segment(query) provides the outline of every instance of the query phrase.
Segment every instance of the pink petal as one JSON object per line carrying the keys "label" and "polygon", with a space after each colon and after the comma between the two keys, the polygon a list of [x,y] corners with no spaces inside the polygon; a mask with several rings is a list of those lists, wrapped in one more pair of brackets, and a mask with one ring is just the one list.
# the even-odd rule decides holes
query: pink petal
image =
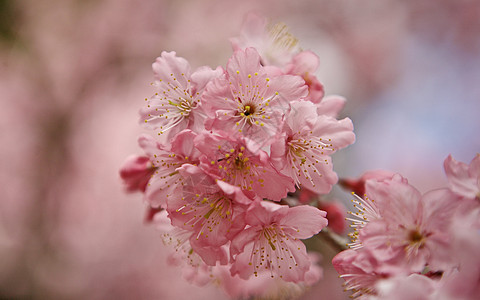
{"label": "pink petal", "polygon": [[331,145],[329,148],[333,150],[328,153],[329,155],[337,150],[345,147],[349,145],[354,143],[355,139],[355,135],[353,132],[353,124],[351,120],[347,118],[341,120],[337,120],[331,117],[325,116],[319,116],[313,130],[313,135],[320,137],[324,140],[329,142]]}
{"label": "pink petal", "polygon": [[243,52],[243,50],[236,51],[233,55],[229,60],[227,64],[227,73],[229,74],[229,78],[234,86],[236,86],[239,84],[248,84],[248,80],[246,83],[245,80],[248,73],[253,77],[255,72],[260,73],[256,80],[261,80],[264,78],[264,74],[261,70],[260,60],[260,56],[255,48],[246,48]]}
{"label": "pink petal", "polygon": [[366,193],[370,199],[374,200],[383,218],[397,224],[414,224],[422,214],[421,202],[420,200],[422,196],[419,191],[409,184],[406,179],[397,174],[390,180],[387,180],[380,182],[373,180],[366,180]]}
{"label": "pink petal", "polygon": [[325,115],[335,117],[338,115],[345,105],[346,100],[345,98],[340,96],[332,95],[333,96],[328,96],[323,98],[321,101],[316,104],[317,108],[317,113],[320,115]]}
{"label": "pink petal", "polygon": [[293,57],[291,62],[286,68],[286,73],[291,74],[301,75],[305,73],[314,73],[317,69],[319,65],[319,58],[316,54],[311,51],[307,50],[308,51],[303,51],[297,54]]}
{"label": "pink petal", "polygon": [[194,144],[194,139],[197,135],[196,133],[190,130],[186,129],[175,135],[175,136],[171,142],[171,151],[176,154],[188,158],[186,161],[194,161],[198,159],[200,153],[195,149]]}
{"label": "pink petal", "polygon": [[[469,174],[471,173],[475,174],[475,173],[480,171],[474,171],[473,172],[474,168],[470,172],[469,166],[462,162],[458,162],[450,155],[444,160],[444,166],[446,175],[449,182],[449,187],[456,193],[465,197],[470,198],[474,198],[478,195],[479,191],[478,182],[478,177],[474,177]],[[480,160],[478,154],[476,158],[472,163],[472,167],[479,167],[478,166]]]}
{"label": "pink petal", "polygon": [[308,168],[302,168],[302,170],[306,170],[311,172],[305,173],[307,172],[302,171],[299,177],[300,183],[302,188],[308,189],[318,194],[326,194],[330,192],[332,188],[332,185],[336,184],[338,180],[338,176],[333,170],[333,166],[332,162],[331,157],[327,156],[319,156],[319,163],[315,165],[317,172],[309,171]]}
{"label": "pink petal", "polygon": [[287,214],[288,206],[284,205],[280,205],[272,202],[266,201],[259,201],[251,204],[247,211],[245,220],[248,225],[256,227],[260,227],[271,224],[275,220],[281,220]]}
{"label": "pink petal", "polygon": [[231,255],[236,255],[243,252],[246,245],[252,242],[258,234],[259,230],[259,228],[255,227],[249,227],[242,231],[237,234],[233,239],[230,246]]}
{"label": "pink petal", "polygon": [[120,170],[120,176],[125,184],[128,191],[132,192],[137,190],[144,192],[149,180],[151,176],[155,170],[152,166],[149,158],[145,156],[138,156],[134,155],[129,157],[128,157],[124,164]]}
{"label": "pink petal", "polygon": [[200,245],[195,239],[193,235],[190,239],[190,243],[194,252],[198,254],[207,265],[211,266],[215,266],[217,262],[223,265],[228,264],[228,255],[225,248],[223,247],[206,246]]}
{"label": "pink petal", "polygon": [[307,239],[321,231],[328,223],[326,216],[327,215],[325,211],[322,211],[312,206],[306,205],[301,205],[303,206],[290,207],[287,214],[280,221],[282,225],[291,227],[297,230],[296,232],[292,232],[292,236],[301,239]]}
{"label": "pink petal", "polygon": [[206,87],[209,82],[216,78],[219,78],[224,72],[223,68],[222,67],[218,67],[214,70],[207,66],[203,66],[199,68],[196,71],[191,74],[191,80],[194,84],[195,91],[193,92],[202,92]]}
{"label": "pink petal", "polygon": [[184,58],[176,57],[176,52],[167,52],[163,51],[161,54],[152,65],[152,68],[154,72],[155,79],[165,81],[171,81],[174,77],[181,87],[187,87],[188,83],[186,78],[190,76],[190,66],[188,62]]}

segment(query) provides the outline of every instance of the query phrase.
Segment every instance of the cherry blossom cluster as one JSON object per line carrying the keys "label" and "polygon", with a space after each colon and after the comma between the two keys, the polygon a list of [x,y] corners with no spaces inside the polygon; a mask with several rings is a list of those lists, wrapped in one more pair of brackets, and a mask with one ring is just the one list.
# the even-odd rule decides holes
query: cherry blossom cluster
{"label": "cherry blossom cluster", "polygon": [[337,119],[337,115],[343,107],[345,100],[337,96],[324,97],[324,87],[314,75],[320,61],[313,52],[300,50],[297,41],[282,24],[270,26],[265,19],[253,14],[248,16],[239,37],[232,39],[233,54],[225,66],[214,69],[205,66],[192,71],[189,63],[174,52],[162,52],[153,64],[155,94],[146,100],[140,112],[140,123],[154,135],[142,135],[138,141],[145,154],[128,158],[120,173],[129,190],[143,192],[150,216],[162,232],[165,243],[172,244],[176,251],[170,260],[185,266],[186,277],[200,284],[216,280],[229,287],[228,291],[236,296],[244,296],[244,287],[256,277],[260,283],[249,283],[251,289],[268,290],[262,278],[275,278],[275,284],[311,284],[320,277],[320,269],[313,264],[302,240],[317,234],[327,225],[326,212],[309,205],[288,206],[281,201],[290,193],[300,189],[318,194],[327,194],[338,180],[330,155],[354,142],[353,126],[350,119]]}
{"label": "cherry blossom cluster", "polygon": [[333,260],[333,265],[345,281],[346,289],[354,291],[352,295],[358,299],[477,299],[480,292],[480,258],[478,254],[480,247],[480,153],[468,165],[457,161],[450,156],[446,158],[444,165],[449,187],[430,191],[422,195],[400,175],[386,172],[368,172],[362,180],[355,182],[343,182],[342,185],[364,192],[363,198],[354,193],[354,203],[359,212],[352,212],[351,220],[353,229],[351,249],[339,253]]}

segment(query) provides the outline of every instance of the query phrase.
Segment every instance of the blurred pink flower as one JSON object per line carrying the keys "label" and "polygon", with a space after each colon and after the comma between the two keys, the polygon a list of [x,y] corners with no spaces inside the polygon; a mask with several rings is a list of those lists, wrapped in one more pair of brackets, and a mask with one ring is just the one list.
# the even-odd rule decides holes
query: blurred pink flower
{"label": "blurred pink flower", "polygon": [[380,264],[371,254],[370,249],[362,249],[358,251],[349,249],[341,252],[334,257],[332,261],[333,266],[340,275],[341,278],[345,280],[346,290],[352,291],[352,297],[361,297],[363,295],[375,295],[375,285],[380,279],[389,277],[389,273],[380,269]]}
{"label": "blurred pink flower", "polygon": [[468,165],[462,162],[458,162],[450,155],[446,158],[444,164],[445,172],[447,176],[449,184],[449,188],[455,193],[461,196],[465,197],[469,199],[475,199],[480,202],[480,154],[477,153],[473,160]]}
{"label": "blurred pink flower", "polygon": [[271,65],[283,68],[286,64],[290,62],[293,56],[300,51],[297,39],[289,33],[286,25],[282,23],[274,24],[267,24],[266,18],[254,13],[250,13],[246,15],[240,32],[240,36],[231,39],[233,50],[244,50],[250,47],[257,49],[261,57],[261,62],[263,66]]}
{"label": "blurred pink flower", "polygon": [[436,300],[442,296],[446,299],[465,299],[472,300],[477,299],[480,292],[480,257],[477,252],[480,248],[480,207],[477,206],[467,211],[463,210],[453,219],[453,223],[450,229],[450,234],[452,238],[451,244],[453,249],[452,254],[455,263],[451,269],[445,271],[441,279],[441,286],[437,291]]}
{"label": "blurred pink flower", "polygon": [[312,263],[309,270],[305,273],[305,281],[299,283],[287,282],[277,277],[272,278],[269,270],[260,270],[257,277],[251,277],[247,279],[243,279],[238,276],[232,276],[227,266],[217,266],[213,268],[213,273],[225,292],[233,299],[243,299],[251,297],[255,297],[279,299],[290,299],[300,297],[305,291],[322,278],[322,268],[317,265],[318,257],[315,253],[308,253]]}
{"label": "blurred pink flower", "polygon": [[368,221],[359,233],[358,238],[360,243],[371,250],[373,255],[380,261],[387,263],[402,264],[409,267],[414,272],[421,272],[427,264],[433,270],[441,270],[451,263],[451,249],[447,232],[450,226],[455,207],[458,203],[458,198],[447,189],[434,190],[422,195],[401,176],[395,175],[392,179],[380,182],[372,180],[366,182],[366,195],[377,208],[380,218]]}
{"label": "blurred pink flower", "polygon": [[[375,288],[377,293],[377,295],[367,299],[374,300],[380,300],[385,299],[392,300],[415,299],[423,300],[446,299],[451,299],[449,298],[437,298],[438,296],[433,296],[435,289],[438,289],[438,282],[426,276],[419,274],[411,274],[407,276],[400,276],[378,281]],[[455,300],[459,298],[451,298]]]}

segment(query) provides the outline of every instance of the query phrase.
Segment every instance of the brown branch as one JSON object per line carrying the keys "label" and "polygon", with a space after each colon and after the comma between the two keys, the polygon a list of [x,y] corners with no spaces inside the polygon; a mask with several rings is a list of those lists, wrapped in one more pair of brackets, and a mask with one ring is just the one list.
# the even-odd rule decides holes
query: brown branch
{"label": "brown branch", "polygon": [[331,230],[329,228],[325,228],[316,236],[319,238],[323,241],[327,243],[334,249],[338,252],[340,252],[349,249],[347,245],[347,239],[335,233]]}

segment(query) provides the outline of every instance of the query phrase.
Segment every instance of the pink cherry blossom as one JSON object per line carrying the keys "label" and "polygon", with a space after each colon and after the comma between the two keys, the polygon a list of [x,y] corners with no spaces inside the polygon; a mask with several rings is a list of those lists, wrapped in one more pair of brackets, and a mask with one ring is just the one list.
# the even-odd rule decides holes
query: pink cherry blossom
{"label": "pink cherry blossom", "polygon": [[[179,227],[192,232],[195,244],[198,245],[197,252],[202,250],[201,247],[218,247],[226,244],[229,240],[229,236],[235,234],[245,226],[243,220],[243,214],[246,209],[246,205],[255,200],[247,197],[240,188],[232,186],[227,183],[217,180],[211,177],[196,166],[186,164],[177,170],[183,179],[182,190],[177,192],[182,195],[169,200],[168,205],[169,216],[172,221],[172,225]],[[213,259],[210,264],[215,265],[215,259]]]}
{"label": "pink cherry blossom", "polygon": [[319,103],[315,103],[317,107],[317,113],[320,115],[325,115],[329,116],[334,117],[336,118],[340,112],[344,107],[346,102],[346,100],[344,97],[336,95],[330,95],[323,97],[321,101]]}
{"label": "pink cherry blossom", "polygon": [[350,249],[341,252],[333,258],[332,263],[336,270],[345,281],[345,289],[353,292],[352,297],[360,297],[363,295],[376,295],[375,285],[380,279],[390,277],[389,273],[380,270],[378,261],[372,256],[370,251],[366,249],[361,249],[360,251],[350,250]]}
{"label": "pink cherry blossom", "polygon": [[315,75],[315,73],[319,65],[319,59],[317,55],[311,51],[302,51],[294,56],[289,64],[285,67],[285,74],[297,75],[303,78],[305,82],[308,87],[308,94],[306,99],[315,103],[319,103],[322,101],[324,94],[324,87],[320,82]]}
{"label": "pink cherry blossom", "polygon": [[444,269],[436,272],[428,272],[424,274],[402,274],[383,280],[378,281],[375,286],[378,296],[371,299],[444,299],[448,300],[461,299],[472,300],[477,299],[480,291],[480,261],[477,254],[480,246],[480,226],[479,217],[480,210],[478,207],[466,213],[461,210],[461,214],[455,217],[449,233],[452,238],[450,242],[453,249],[451,253],[454,259],[450,267]]}
{"label": "pink cherry blossom", "polygon": [[294,192],[294,185],[292,179],[278,172],[272,165],[268,156],[264,151],[260,150],[253,152],[249,149],[246,138],[232,138],[222,131],[215,134],[205,133],[198,136],[195,140],[195,144],[198,150],[203,153],[201,167],[206,171],[224,181],[248,191],[252,191],[260,197],[278,201],[287,196],[287,192]]}
{"label": "pink cherry blossom", "polygon": [[290,282],[300,282],[305,280],[305,275],[311,265],[305,246],[300,240],[308,238],[317,233],[327,225],[326,213],[310,206],[298,206],[292,208],[275,204],[271,202],[262,201],[253,203],[248,210],[245,217],[248,227],[233,238],[231,246],[231,254],[234,260],[231,270],[232,275],[238,274],[242,279],[247,279],[253,274],[257,277],[261,271],[268,271],[271,277],[277,277]]}
{"label": "pink cherry blossom", "polygon": [[147,105],[141,111],[141,121],[147,128],[154,129],[159,129],[159,135],[169,131],[169,137],[186,128],[194,128],[198,129],[203,127],[202,115],[198,113],[198,104],[200,103],[203,91],[208,82],[222,74],[222,69],[220,68],[213,70],[208,67],[201,67],[192,73],[189,63],[184,59],[176,56],[176,52],[164,52],[156,60],[152,66],[154,73],[155,82],[153,84],[157,90],[154,96],[150,100],[146,99]]}
{"label": "pink cherry blossom", "polygon": [[231,39],[233,50],[243,50],[249,47],[254,47],[259,51],[263,65],[271,65],[281,67],[283,67],[292,60],[293,56],[300,51],[298,44],[298,40],[288,31],[288,27],[284,23],[272,24],[268,24],[265,18],[254,13],[251,13],[246,16],[239,36]]}
{"label": "pink cherry blossom", "polygon": [[196,251],[190,242],[191,240],[192,232],[176,227],[172,226],[168,217],[167,212],[164,210],[154,215],[153,223],[158,231],[161,233],[162,240],[165,245],[171,247],[173,251],[169,255],[167,262],[172,265],[181,266],[183,277],[189,282],[201,286],[205,285],[211,281],[211,267],[207,265]]}
{"label": "pink cherry blossom", "polygon": [[434,296],[435,289],[438,289],[438,281],[435,280],[423,275],[414,273],[407,276],[398,276],[383,280],[377,281],[376,288],[377,296],[370,299],[375,300],[387,299],[392,300],[415,299],[423,300],[446,299],[459,299],[457,298],[449,298],[439,297],[439,295]]}
{"label": "pink cherry blossom", "polygon": [[201,105],[208,117],[206,128],[214,130],[223,130],[235,136],[243,135],[261,147],[270,144],[282,128],[283,118],[289,107],[290,102],[306,96],[307,88],[303,80],[299,76],[281,75],[269,77],[266,68],[261,66],[259,53],[253,48],[236,51],[228,63],[225,76],[212,81],[207,87]]}
{"label": "pink cherry blossom", "polygon": [[352,241],[353,242],[347,245],[352,249],[358,249],[363,247],[363,245],[359,239],[359,235],[360,231],[368,224],[372,221],[377,220],[382,220],[382,216],[379,209],[374,201],[365,195],[364,198],[360,197],[353,192],[352,191],[352,195],[356,198],[351,201],[355,204],[352,205],[359,211],[353,212],[348,212],[353,217],[348,217],[345,219],[353,223],[349,226],[354,229],[353,231],[348,234]]}
{"label": "pink cherry blossom", "polygon": [[308,94],[306,98],[315,103],[320,103],[324,95],[324,87],[317,78],[315,74],[319,65],[319,59],[317,55],[311,51],[302,51],[298,45],[298,40],[288,31],[288,27],[284,23],[272,24],[267,24],[266,19],[258,15],[252,13],[247,15],[244,21],[241,32],[239,37],[233,38],[231,40],[234,50],[243,50],[249,47],[254,47],[260,54],[262,65],[278,67],[279,74],[285,74],[299,76],[304,80],[308,88]]}
{"label": "pink cherry blossom", "polygon": [[139,145],[143,148],[155,170],[148,183],[145,192],[145,197],[147,201],[151,206],[156,207],[161,206],[166,209],[166,203],[170,197],[179,197],[177,192],[181,185],[182,179],[176,169],[185,163],[194,163],[198,162],[198,152],[193,146],[193,140],[196,134],[190,130],[186,129],[175,136],[170,145],[166,146],[156,141],[151,137],[147,135],[142,135],[139,139]]}
{"label": "pink cherry blossom", "polygon": [[447,176],[449,182],[449,186],[452,191],[457,194],[470,199],[476,199],[480,202],[480,154],[477,154],[474,158],[469,165],[462,162],[457,161],[450,155],[446,158],[444,164],[445,172]]}
{"label": "pink cherry blossom", "polygon": [[232,276],[229,270],[230,266],[226,266],[218,265],[214,267],[212,271],[215,278],[227,294],[233,299],[261,298],[262,299],[295,299],[299,297],[310,287],[321,279],[323,274],[321,267],[316,264],[318,257],[317,253],[308,253],[312,263],[309,270],[305,273],[305,281],[299,283],[287,282],[277,277],[272,278],[268,270],[261,270],[256,277],[251,277],[247,279],[243,279],[238,276]]}
{"label": "pink cherry blossom", "polygon": [[128,157],[123,166],[120,170],[120,176],[124,182],[128,192],[139,191],[144,192],[152,174],[155,172],[156,167],[154,167],[150,160],[148,156],[141,156],[133,155]]}
{"label": "pink cherry blossom", "polygon": [[[399,175],[395,175],[391,180],[381,182],[370,180],[366,182],[366,192],[370,205],[375,207],[375,218],[367,219],[358,236],[360,242],[363,246],[371,249],[374,256],[380,261],[389,262],[395,261],[409,267],[414,272],[421,272],[427,263],[432,270],[441,270],[449,264],[451,260],[448,232],[454,211],[459,199],[447,189],[441,189],[430,191],[423,195]],[[358,210],[363,211],[363,207],[370,211],[371,208],[361,206]]]}
{"label": "pink cherry blossom", "polygon": [[[480,257],[478,254],[480,247],[480,206],[470,207],[469,211],[461,210],[454,218],[450,229],[451,243],[453,249],[452,254],[454,263],[451,269],[445,269],[442,277],[437,299],[477,299],[480,292]],[[441,296],[446,298],[439,298]]]}
{"label": "pink cherry blossom", "polygon": [[271,154],[273,160],[276,166],[284,174],[294,179],[297,186],[309,189],[319,194],[324,194],[329,192],[333,184],[337,182],[338,178],[334,171],[330,156],[337,150],[353,143],[355,139],[353,132],[353,125],[350,119],[337,120],[331,117],[318,115],[314,104],[306,101],[296,101],[291,103],[292,108],[286,118],[284,131],[285,135],[283,139],[279,139],[272,145]]}

